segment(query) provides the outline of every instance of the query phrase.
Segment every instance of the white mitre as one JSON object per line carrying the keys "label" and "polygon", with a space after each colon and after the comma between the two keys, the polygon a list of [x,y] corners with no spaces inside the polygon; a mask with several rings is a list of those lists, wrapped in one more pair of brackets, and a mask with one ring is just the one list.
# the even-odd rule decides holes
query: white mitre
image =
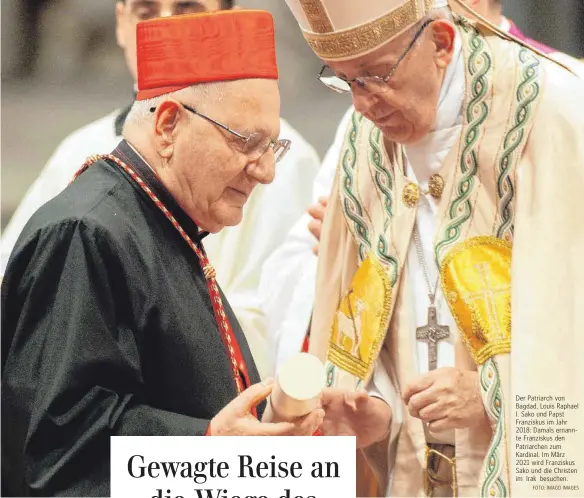
{"label": "white mitre", "polygon": [[424,18],[430,10],[449,6],[447,0],[286,0],[302,31],[305,38],[317,56],[324,60],[341,61],[356,58],[372,52],[384,45]]}

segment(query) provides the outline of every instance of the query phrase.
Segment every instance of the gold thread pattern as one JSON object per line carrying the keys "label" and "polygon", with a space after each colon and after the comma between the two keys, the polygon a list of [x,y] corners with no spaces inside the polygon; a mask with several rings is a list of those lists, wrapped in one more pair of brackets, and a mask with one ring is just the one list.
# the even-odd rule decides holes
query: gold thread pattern
{"label": "gold thread pattern", "polygon": [[408,183],[404,188],[402,194],[402,199],[405,205],[410,208],[415,207],[418,201],[420,196],[419,187],[414,183]]}
{"label": "gold thread pattern", "polygon": [[445,183],[442,177],[438,174],[434,174],[430,178],[428,186],[428,190],[421,189],[418,185],[412,182],[408,183],[403,189],[402,194],[402,199],[405,205],[410,208],[415,207],[418,202],[420,197],[420,192],[426,195],[428,194],[439,200],[443,192]]}
{"label": "gold thread pattern", "polygon": [[358,56],[374,49],[389,41],[420,20],[424,14],[418,6],[418,0],[407,0],[405,3],[385,15],[359,26],[332,33],[321,34],[304,32],[304,36],[316,55],[325,60],[334,60]]}
{"label": "gold thread pattern", "polygon": [[324,6],[321,0],[298,0],[304,13],[313,32],[318,33],[330,33],[334,31],[332,23]]}
{"label": "gold thread pattern", "polygon": [[390,280],[382,264],[378,261],[373,252],[370,252],[366,259],[362,262],[353,279],[348,291],[341,301],[334,318],[330,336],[328,356],[328,360],[336,366],[362,380],[366,382],[372,372],[388,328],[392,293]]}
{"label": "gold thread pattern", "polygon": [[437,476],[435,471],[431,469],[431,461],[433,455],[445,461],[450,465],[451,471],[451,481],[450,486],[452,490],[452,494],[453,498],[458,497],[458,485],[457,472],[456,457],[450,458],[441,452],[433,448],[426,444],[425,449],[425,459],[424,488],[427,497],[434,496],[434,490],[437,485],[449,484]]}
{"label": "gold thread pattern", "polygon": [[511,346],[511,245],[507,242],[492,236],[482,236],[469,239],[453,247],[443,260],[440,271],[443,291],[446,296],[456,295],[457,299],[447,299],[450,309],[460,331],[463,339],[476,363],[481,365],[494,355],[509,354]]}
{"label": "gold thread pattern", "polygon": [[440,174],[434,174],[430,177],[428,187],[428,191],[433,198],[439,199],[443,193],[445,184],[444,180]]}

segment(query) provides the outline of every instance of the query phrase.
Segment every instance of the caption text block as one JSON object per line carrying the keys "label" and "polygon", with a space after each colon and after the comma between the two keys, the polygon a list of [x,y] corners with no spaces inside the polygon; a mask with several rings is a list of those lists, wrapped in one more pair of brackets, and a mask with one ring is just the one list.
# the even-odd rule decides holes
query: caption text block
{"label": "caption text block", "polygon": [[229,498],[261,497],[268,498],[301,498],[355,497],[356,481],[356,446],[355,437],[150,437],[111,437],[111,498]]}

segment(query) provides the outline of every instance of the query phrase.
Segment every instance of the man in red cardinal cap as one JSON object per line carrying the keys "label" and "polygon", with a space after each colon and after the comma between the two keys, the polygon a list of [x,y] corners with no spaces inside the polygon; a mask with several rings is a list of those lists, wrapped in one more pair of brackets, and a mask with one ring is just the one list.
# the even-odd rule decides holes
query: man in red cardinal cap
{"label": "man in red cardinal cap", "polygon": [[[206,249],[213,262],[223,289],[245,334],[261,377],[266,378],[273,358],[268,349],[268,326],[263,303],[258,294],[259,281],[263,263],[283,241],[287,232],[308,207],[312,198],[311,186],[319,169],[320,160],[315,150],[285,119],[280,118],[280,133],[295,144],[278,165],[278,174],[273,183],[254,190],[246,205],[246,222],[226,228],[205,238]],[[131,106],[130,102],[126,105],[76,130],[62,141],[21,200],[0,238],[0,279],[4,276],[7,263],[20,234],[32,215],[43,205],[62,191],[89,155],[111,152],[122,139],[122,131]],[[115,4],[117,43],[122,48],[132,80],[137,82],[136,26],[139,22],[156,18],[239,8],[234,0],[117,0]],[[233,247],[237,247],[238,258],[233,257]]]}
{"label": "man in red cardinal cap", "polygon": [[290,142],[281,138],[273,17],[264,11],[236,11],[155,19],[137,25],[138,95],[125,123],[124,139],[112,153],[89,159],[73,183],[34,215],[18,240],[2,286],[2,476],[5,496],[109,496],[110,435],[311,435],[323,419],[323,410],[315,410],[297,423],[261,423],[262,402],[271,392],[271,383],[259,384],[259,376],[243,332],[216,281],[215,271],[202,246],[205,235],[241,221],[244,205],[256,186],[273,181],[275,165],[289,149]]}

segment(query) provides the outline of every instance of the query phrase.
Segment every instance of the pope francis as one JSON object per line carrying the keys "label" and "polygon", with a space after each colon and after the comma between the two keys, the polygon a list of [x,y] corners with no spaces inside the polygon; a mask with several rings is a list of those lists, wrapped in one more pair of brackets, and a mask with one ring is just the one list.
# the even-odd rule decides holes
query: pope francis
{"label": "pope francis", "polygon": [[[554,395],[582,407],[584,368],[581,361],[584,295],[584,225],[579,218],[579,201],[584,191],[584,115],[577,109],[584,98],[584,83],[567,69],[490,24],[451,14],[447,0],[286,0],[308,43],[325,64],[318,78],[336,93],[351,93],[355,110],[349,118],[321,234],[316,296],[311,328],[311,351],[326,362],[329,388],[365,392],[355,398],[353,419],[340,422],[326,412],[324,434],[356,434],[358,446],[364,448],[386,496],[536,496],[532,483],[516,472],[516,398]],[[567,457],[584,466],[584,432],[580,429],[562,445]],[[563,496],[575,496],[584,489],[582,473],[572,476]],[[372,409],[371,398],[384,400],[388,410]]]}

